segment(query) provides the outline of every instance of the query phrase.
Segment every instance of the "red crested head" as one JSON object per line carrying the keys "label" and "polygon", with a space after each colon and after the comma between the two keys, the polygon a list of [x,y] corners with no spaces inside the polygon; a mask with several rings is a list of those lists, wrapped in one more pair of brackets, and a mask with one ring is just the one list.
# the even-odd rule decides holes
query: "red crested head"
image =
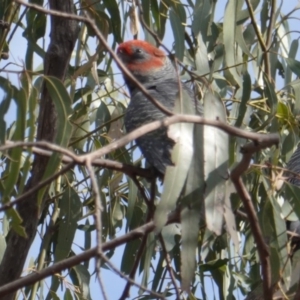
{"label": "red crested head", "polygon": [[139,40],[132,40],[120,44],[117,50],[117,54],[130,71],[134,73],[136,72],[141,73],[146,72],[147,74],[150,70],[155,71],[156,69],[160,69],[164,66],[166,58],[166,54],[161,50],[157,48],[149,43],[145,41]]}
{"label": "red crested head", "polygon": [[117,54],[122,61],[126,66],[140,82],[146,84],[150,83],[150,85],[154,81],[172,77],[177,77],[175,70],[171,62],[164,52],[156,47],[145,41],[139,40],[131,40],[120,44],[117,50]]}

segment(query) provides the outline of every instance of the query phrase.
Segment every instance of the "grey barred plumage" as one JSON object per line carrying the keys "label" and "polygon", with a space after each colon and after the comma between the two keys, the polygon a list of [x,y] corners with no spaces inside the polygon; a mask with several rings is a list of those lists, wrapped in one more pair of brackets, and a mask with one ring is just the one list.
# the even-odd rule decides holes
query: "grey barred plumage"
{"label": "grey barred plumage", "polygon": [[[179,93],[178,75],[172,63],[163,51],[144,41],[135,40],[126,42],[120,45],[117,52],[122,61],[137,79],[147,90],[151,96],[165,106],[170,111],[174,110],[175,100]],[[172,164],[171,155],[171,151],[174,145],[174,141],[168,136],[168,128],[160,128],[141,137],[135,141],[149,164],[156,168],[158,172],[162,175],[164,174],[167,166]],[[149,100],[129,79],[125,77],[125,81],[129,89],[131,95],[131,99],[125,115],[125,123],[126,131],[130,132],[152,121],[165,119],[166,115]],[[182,83],[182,88],[188,93],[190,101],[196,102],[197,114],[202,114],[200,103],[195,101],[191,90],[186,84]]]}

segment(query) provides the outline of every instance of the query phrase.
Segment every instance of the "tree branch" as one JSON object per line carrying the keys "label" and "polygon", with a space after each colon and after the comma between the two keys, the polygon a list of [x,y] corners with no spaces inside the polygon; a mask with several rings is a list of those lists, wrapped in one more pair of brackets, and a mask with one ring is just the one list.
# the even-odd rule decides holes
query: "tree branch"
{"label": "tree branch", "polygon": [[[270,65],[270,63],[268,51],[268,39],[266,44],[264,41],[262,35],[259,28],[258,27],[255,18],[252,5],[250,1],[251,0],[246,0],[246,2],[251,21],[252,24],[255,32],[258,39],[259,44],[263,52],[263,56],[265,65],[265,72],[267,75],[269,81],[271,82]],[[270,23],[269,26],[270,30],[268,30],[268,38],[271,31],[270,31],[272,27]]]}
{"label": "tree branch", "polygon": [[258,221],[256,212],[254,207],[252,201],[251,197],[243,183],[241,176],[248,168],[250,164],[253,153],[254,153],[264,148],[273,146],[275,142],[270,140],[259,143],[255,143],[253,142],[248,144],[241,149],[242,154],[243,152],[243,157],[239,164],[235,167],[231,173],[231,179],[236,189],[236,190],[242,201],[249,220],[250,225],[257,247],[258,252],[260,259],[262,271],[263,292],[265,300],[272,300],[272,296],[273,292],[271,280],[271,274],[270,255],[268,246],[265,241]]}
{"label": "tree branch", "polygon": [[[47,277],[79,264],[82,262],[86,261],[97,255],[97,247],[93,248],[85,251],[77,255],[56,263],[51,266],[39,271],[38,273],[31,274],[0,287],[0,298],[8,294],[8,293],[12,293],[23,287],[31,285],[38,281],[46,278]],[[130,241],[144,236],[150,232],[154,230],[155,226],[154,222],[150,221],[144,225],[133,230],[126,234],[111,241],[102,244],[102,251],[107,251],[115,248]],[[168,224],[179,222],[179,211],[175,211],[169,214],[167,225]]]}

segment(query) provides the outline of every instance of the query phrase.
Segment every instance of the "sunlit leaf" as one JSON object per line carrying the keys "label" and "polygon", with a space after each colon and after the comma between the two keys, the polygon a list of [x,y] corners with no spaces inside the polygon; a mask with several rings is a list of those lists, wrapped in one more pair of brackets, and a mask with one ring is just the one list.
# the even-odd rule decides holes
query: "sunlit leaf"
{"label": "sunlit leaf", "polygon": [[[187,123],[172,124],[169,128],[168,134],[176,143],[172,151],[172,161],[174,162],[174,166],[167,166],[166,173],[164,179],[164,188],[161,196],[161,200],[156,210],[154,217],[154,221],[156,225],[156,230],[160,231],[165,224],[167,219],[167,213],[173,210],[180,195],[184,185],[191,164],[193,153],[193,124]],[[192,107],[192,102],[188,98],[189,96],[186,91],[182,90],[182,100],[177,97],[174,111],[184,113],[191,114],[194,110]]]}
{"label": "sunlit leaf", "polygon": [[[225,184],[228,177],[228,135],[221,131],[212,127],[206,126],[204,128],[204,164],[205,186],[206,186],[205,193],[205,208],[206,222],[208,229],[219,235],[222,233],[223,221],[223,208],[226,192]],[[223,104],[217,95],[207,92],[204,101],[204,114],[205,118],[226,121],[226,117]]]}

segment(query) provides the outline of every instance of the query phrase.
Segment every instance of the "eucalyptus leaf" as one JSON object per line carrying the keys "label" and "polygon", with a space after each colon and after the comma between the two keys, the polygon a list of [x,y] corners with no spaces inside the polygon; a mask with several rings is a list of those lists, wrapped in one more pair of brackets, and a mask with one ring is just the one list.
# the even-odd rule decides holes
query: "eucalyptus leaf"
{"label": "eucalyptus leaf", "polygon": [[[154,220],[156,226],[156,230],[160,231],[167,221],[167,214],[174,209],[183,189],[191,163],[193,155],[193,131],[194,125],[191,123],[178,123],[170,126],[168,133],[176,142],[176,143],[172,151],[172,161],[174,162],[174,166],[167,166],[166,173],[164,179],[164,188],[161,197],[161,199],[155,211]],[[187,97],[190,97],[185,90],[182,89],[182,100],[178,97],[176,98],[174,112],[192,114],[194,110],[192,107],[192,101]]]}

